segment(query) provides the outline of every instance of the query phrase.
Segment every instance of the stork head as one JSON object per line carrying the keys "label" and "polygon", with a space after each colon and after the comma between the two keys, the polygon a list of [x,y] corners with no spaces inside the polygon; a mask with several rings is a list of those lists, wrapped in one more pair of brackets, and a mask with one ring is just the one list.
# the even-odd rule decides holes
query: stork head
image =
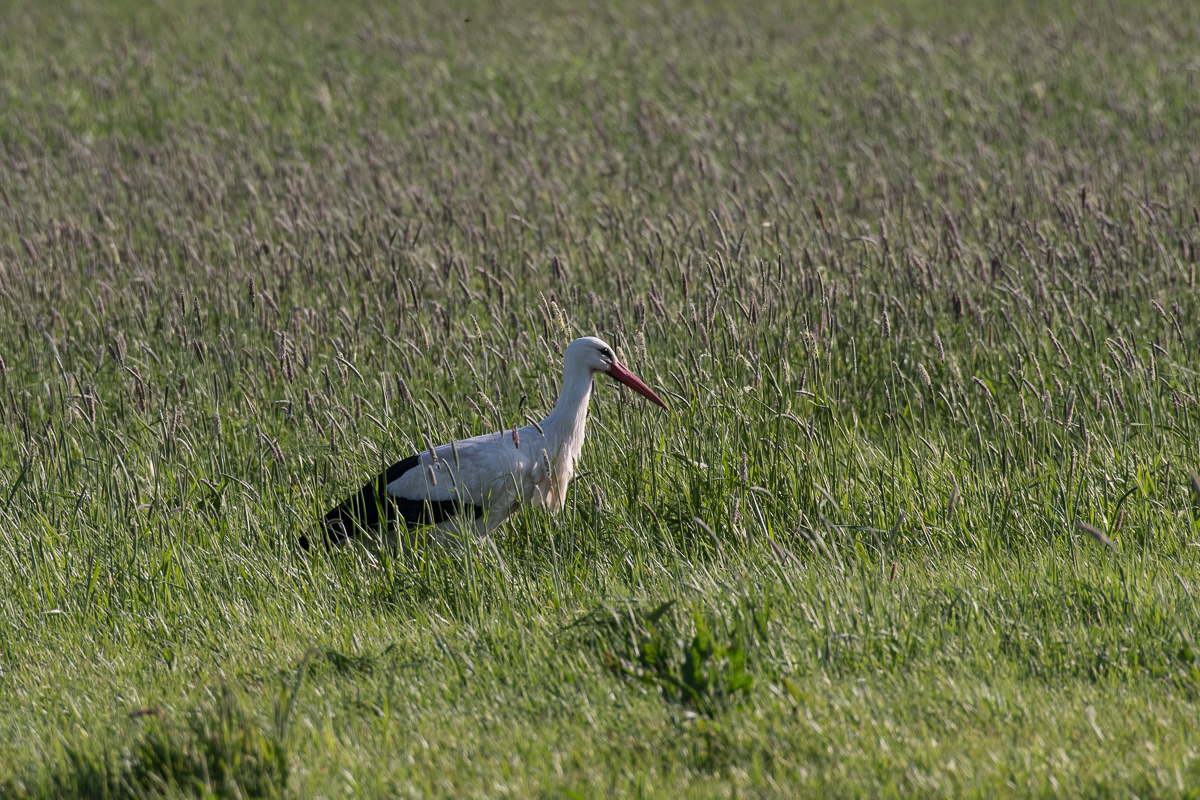
{"label": "stork head", "polygon": [[575,364],[583,365],[592,373],[605,373],[662,408],[670,410],[666,403],[660,398],[643,382],[627,368],[618,361],[614,352],[604,341],[595,337],[585,337],[574,340],[567,348],[563,359],[568,370]]}

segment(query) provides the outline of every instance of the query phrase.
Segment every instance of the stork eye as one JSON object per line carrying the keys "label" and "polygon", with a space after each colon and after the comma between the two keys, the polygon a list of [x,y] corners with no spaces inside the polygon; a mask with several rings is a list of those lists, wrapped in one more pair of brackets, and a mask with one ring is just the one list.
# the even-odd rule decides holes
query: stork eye
{"label": "stork eye", "polygon": [[612,358],[613,355],[610,349],[606,347],[600,349],[601,355],[608,358]]}

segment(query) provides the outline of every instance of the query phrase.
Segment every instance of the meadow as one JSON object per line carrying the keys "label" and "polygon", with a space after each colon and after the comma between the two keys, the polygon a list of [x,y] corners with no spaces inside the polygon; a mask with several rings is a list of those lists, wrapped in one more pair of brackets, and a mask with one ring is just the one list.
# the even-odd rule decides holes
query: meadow
{"label": "meadow", "polygon": [[[0,24],[0,797],[1192,797],[1200,793],[1200,308],[1200,7],[1184,2],[946,4],[935,0],[574,4],[549,0],[412,4],[11,0]],[[458,551],[299,548],[324,510],[386,465],[434,442],[541,419],[555,400],[565,344],[591,333],[605,337],[674,410],[663,413],[606,379],[598,382],[581,469],[559,517],[533,510]]]}

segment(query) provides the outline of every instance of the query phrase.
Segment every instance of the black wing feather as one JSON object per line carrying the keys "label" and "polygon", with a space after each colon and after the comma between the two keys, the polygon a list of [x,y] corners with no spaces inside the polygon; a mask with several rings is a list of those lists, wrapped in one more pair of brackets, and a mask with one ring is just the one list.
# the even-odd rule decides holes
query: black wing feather
{"label": "black wing feather", "polygon": [[[326,536],[331,544],[337,545],[362,532],[388,532],[401,523],[407,528],[444,522],[459,513],[463,504],[459,499],[430,500],[426,498],[407,498],[390,496],[387,491],[388,485],[419,465],[421,456],[413,455],[392,465],[374,481],[364,485],[360,491],[350,496],[323,517]],[[483,515],[483,507],[472,506],[476,520]]]}

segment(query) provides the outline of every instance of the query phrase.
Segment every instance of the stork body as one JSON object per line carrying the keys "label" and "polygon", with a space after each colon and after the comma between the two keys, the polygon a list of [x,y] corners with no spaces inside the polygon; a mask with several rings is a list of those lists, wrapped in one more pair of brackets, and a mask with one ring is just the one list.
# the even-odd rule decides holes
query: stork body
{"label": "stork body", "polygon": [[553,411],[539,424],[482,435],[435,447],[402,459],[326,514],[324,521],[325,536],[335,545],[359,534],[431,526],[443,531],[488,533],[524,505],[541,506],[560,511],[583,444],[589,402],[595,373],[607,373],[662,407],[667,404],[615,359],[610,347],[594,336],[573,340],[565,352],[562,390]]}

